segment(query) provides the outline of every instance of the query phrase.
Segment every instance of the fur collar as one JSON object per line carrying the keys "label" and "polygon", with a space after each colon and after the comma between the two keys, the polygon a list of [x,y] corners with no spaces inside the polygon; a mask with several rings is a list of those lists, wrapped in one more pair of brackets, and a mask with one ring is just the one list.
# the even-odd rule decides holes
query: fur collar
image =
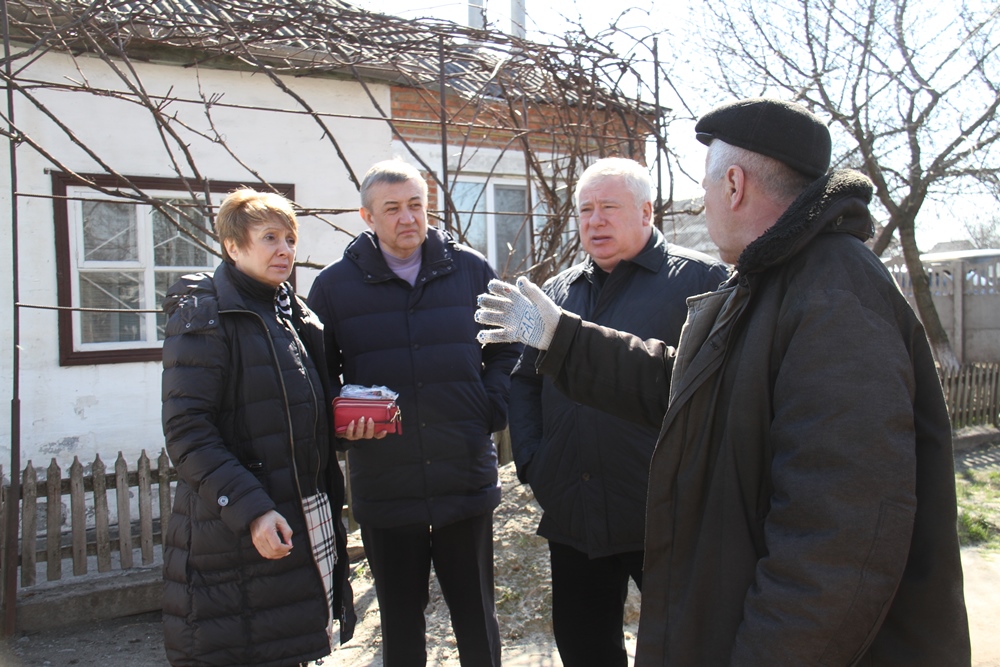
{"label": "fur collar", "polygon": [[866,176],[854,170],[840,170],[826,175],[810,184],[768,230],[745,248],[738,260],[735,271],[741,275],[762,271],[785,262],[821,233],[850,233],[865,242],[874,235],[874,228],[868,208],[873,192],[873,184]]}

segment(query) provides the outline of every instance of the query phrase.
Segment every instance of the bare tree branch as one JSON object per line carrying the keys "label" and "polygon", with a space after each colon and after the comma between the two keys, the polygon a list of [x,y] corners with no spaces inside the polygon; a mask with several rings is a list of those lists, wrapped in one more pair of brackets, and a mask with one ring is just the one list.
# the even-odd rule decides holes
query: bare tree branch
{"label": "bare tree branch", "polygon": [[969,192],[974,187],[1000,182],[1000,154],[996,149],[1000,132],[1000,8],[961,2],[958,8],[929,0],[857,0],[848,4],[829,0],[760,3],[746,0],[736,3],[709,0],[710,15],[726,27],[704,41],[716,59],[714,77],[720,90],[737,97],[766,94],[797,100],[831,121],[835,145],[834,164],[858,167],[871,178],[886,218],[872,246],[881,255],[897,232],[913,282],[917,307],[940,364],[951,366],[956,363],[948,338],[933,305],[915,236],[916,220],[925,203],[946,191]]}

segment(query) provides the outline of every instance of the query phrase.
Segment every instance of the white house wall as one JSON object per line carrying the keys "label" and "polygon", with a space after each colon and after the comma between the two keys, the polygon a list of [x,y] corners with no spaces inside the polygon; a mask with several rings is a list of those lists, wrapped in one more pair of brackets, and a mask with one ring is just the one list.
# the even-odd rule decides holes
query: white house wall
{"label": "white house wall", "polygon": [[[53,457],[65,470],[77,455],[85,466],[98,454],[110,465],[121,450],[132,467],[143,448],[154,460],[163,444],[160,420],[160,364],[156,362],[59,367],[57,312],[24,308],[20,312],[21,460],[44,468]],[[297,203],[306,208],[356,208],[359,197],[331,143],[322,137],[321,128],[307,115],[215,107],[212,114],[230,147],[269,182],[294,184]],[[83,93],[36,89],[34,94],[112,168],[125,175],[177,178],[170,159],[145,108],[120,100]],[[17,151],[19,191],[19,197],[20,302],[54,307],[57,302],[55,244],[50,163],[24,143]],[[205,96],[220,95],[225,103],[296,110],[298,105],[261,74],[133,63],[146,92],[198,100],[200,87]],[[8,406],[13,395],[10,180],[9,161],[0,159],[0,236],[7,275],[0,279],[0,314],[7,330],[0,339],[0,402]],[[389,127],[377,120],[325,118],[360,179],[369,164],[393,155]],[[362,88],[352,81],[300,78],[284,80],[317,111],[371,117],[375,112]],[[104,169],[31,105],[18,96],[15,113],[18,126],[70,168],[78,172],[99,173]],[[21,78],[63,82],[87,80],[92,87],[122,89],[121,81],[97,58],[47,55],[31,65]],[[341,256],[345,243],[364,226],[356,213],[328,217],[350,233],[339,232],[312,217],[301,220],[299,258],[325,264]],[[194,157],[200,175],[215,180],[253,183],[257,179],[216,144],[175,124]],[[201,131],[209,132],[203,106],[175,101],[164,110]],[[0,431],[0,462],[9,478],[11,429]],[[298,291],[306,293],[316,272],[298,270]],[[389,87],[369,84],[380,105],[389,106]],[[194,176],[179,150],[173,147],[184,175]]]}

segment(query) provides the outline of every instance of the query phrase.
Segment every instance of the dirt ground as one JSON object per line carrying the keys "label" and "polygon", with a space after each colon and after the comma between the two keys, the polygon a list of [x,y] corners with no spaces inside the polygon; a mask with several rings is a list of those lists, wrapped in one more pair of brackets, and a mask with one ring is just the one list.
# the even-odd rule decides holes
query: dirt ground
{"label": "dirt ground", "polygon": [[[494,516],[494,552],[497,611],[503,643],[503,665],[508,666],[561,667],[551,634],[551,597],[548,548],[545,540],[534,535],[541,511],[528,487],[517,482],[513,464],[501,467],[503,499]],[[353,640],[333,652],[333,664],[345,667],[382,667],[377,602],[368,570],[362,566],[355,571],[354,588],[359,624]],[[427,643],[428,665],[451,666],[460,664],[447,608],[436,582],[432,582],[431,597],[427,612]],[[626,642],[633,653],[638,620],[639,595],[633,584],[626,610]]]}
{"label": "dirt ground", "polygon": [[[562,667],[551,636],[548,552],[545,541],[533,535],[540,511],[528,487],[517,484],[512,465],[503,467],[504,500],[495,516],[495,554],[498,616],[503,635],[504,667]],[[0,642],[0,667],[52,666],[99,667],[159,667],[167,665],[162,648],[160,616],[156,613],[105,622],[75,626],[59,632],[45,632]],[[995,630],[1000,623],[1000,553],[968,548],[962,552],[975,667],[1000,667],[1000,634]],[[360,621],[354,639],[315,665],[346,667],[382,667],[377,601],[367,568],[362,560],[354,568],[355,602]],[[435,584],[428,609],[428,666],[458,667],[459,661],[445,603]],[[626,639],[631,654],[633,650],[638,614],[638,593],[633,588],[627,609]]]}

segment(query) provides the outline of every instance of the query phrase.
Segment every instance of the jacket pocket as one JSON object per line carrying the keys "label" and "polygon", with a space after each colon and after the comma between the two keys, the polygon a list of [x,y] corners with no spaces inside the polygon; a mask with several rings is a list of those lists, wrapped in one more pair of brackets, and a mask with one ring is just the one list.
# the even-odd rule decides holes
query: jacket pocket
{"label": "jacket pocket", "polygon": [[573,505],[566,500],[575,496],[571,491],[579,475],[575,474],[577,457],[563,455],[566,448],[576,444],[572,439],[560,440],[543,435],[542,440],[528,467],[527,480],[538,503],[549,516],[550,520],[556,521],[561,527],[571,525],[572,517],[568,511]]}
{"label": "jacket pocket", "polygon": [[260,460],[251,460],[245,462],[244,465],[255,477],[266,493],[270,496],[269,479],[265,464]]}
{"label": "jacket pocket", "polygon": [[860,579],[849,607],[840,626],[832,637],[823,654],[820,662],[824,665],[856,665],[872,643],[889,610],[905,569],[911,540],[915,513],[914,508],[883,501],[880,508],[877,531],[863,567]]}

